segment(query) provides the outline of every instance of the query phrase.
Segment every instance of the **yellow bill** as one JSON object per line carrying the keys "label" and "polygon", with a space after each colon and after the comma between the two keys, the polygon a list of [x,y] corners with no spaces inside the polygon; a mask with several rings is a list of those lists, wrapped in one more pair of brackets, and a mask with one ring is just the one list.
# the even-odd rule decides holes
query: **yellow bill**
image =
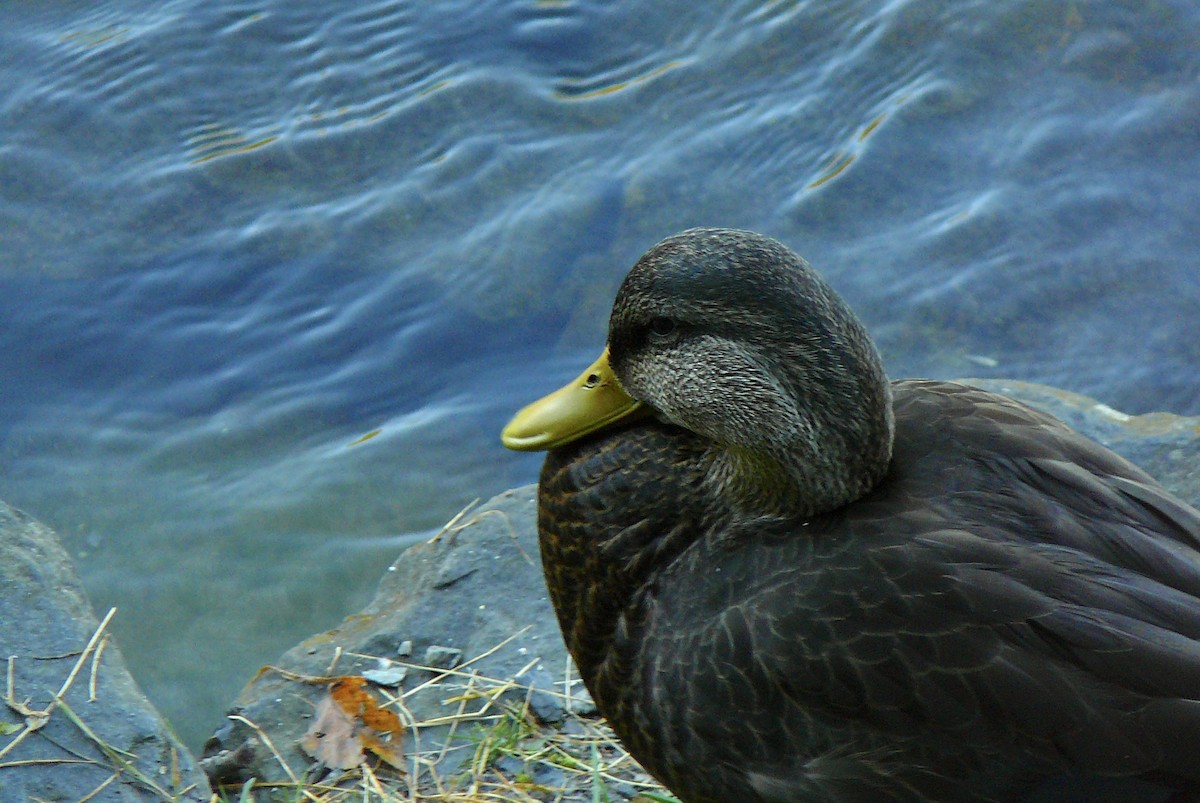
{"label": "yellow bill", "polygon": [[506,447],[520,451],[548,450],[568,443],[605,427],[642,409],[641,403],[634,400],[622,389],[609,364],[609,353],[607,347],[598,360],[590,366],[576,379],[559,389],[520,410],[503,430],[501,440]]}

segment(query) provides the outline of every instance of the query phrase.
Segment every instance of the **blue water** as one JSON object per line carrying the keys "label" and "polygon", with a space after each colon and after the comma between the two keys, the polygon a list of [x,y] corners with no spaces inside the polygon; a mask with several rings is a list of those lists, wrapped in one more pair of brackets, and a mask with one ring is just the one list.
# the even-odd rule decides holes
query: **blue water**
{"label": "blue water", "polygon": [[1059,0],[744,2],[549,0],[238,2],[106,0],[0,5],[0,496],[59,529],[98,608],[120,607],[114,630],[137,677],[190,744],[199,745],[256,667],[364,604],[393,556],[473,500],[535,479],[540,459],[503,452],[496,433],[517,406],[573,375],[602,347],[608,302],[629,264],[659,238],[693,225],[747,226],[784,239],[824,271],[874,330],[893,375],[1013,377],[1065,386],[1125,410],[1200,413],[1200,6],[1193,1],[1063,2]]}

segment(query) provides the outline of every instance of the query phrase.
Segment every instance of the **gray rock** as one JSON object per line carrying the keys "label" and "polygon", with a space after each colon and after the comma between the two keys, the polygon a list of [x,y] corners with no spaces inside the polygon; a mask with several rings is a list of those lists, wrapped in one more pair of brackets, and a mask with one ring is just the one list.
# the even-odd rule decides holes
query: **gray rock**
{"label": "gray rock", "polygon": [[[411,547],[387,570],[372,604],[334,630],[311,637],[283,655],[274,665],[288,674],[268,670],[250,682],[237,699],[229,721],[206,743],[202,761],[214,782],[236,786],[251,778],[281,783],[321,769],[297,745],[326,686],[298,681],[295,676],[351,675],[378,668],[381,656],[403,665],[402,651],[423,659],[411,664],[400,689],[388,690],[403,697],[403,721],[419,724],[408,736],[409,754],[419,753],[443,778],[475,753],[474,724],[458,726],[444,720],[477,711],[499,719],[504,706],[528,708],[543,720],[561,719],[566,714],[561,689],[569,663],[542,580],[535,529],[535,485],[501,494],[428,542]],[[256,729],[267,736],[274,751]]]}
{"label": "gray rock", "polygon": [[[473,752],[474,745],[444,722],[464,698],[509,682],[516,684],[498,699],[525,706],[542,722],[556,723],[570,711],[586,711],[592,704],[571,670],[543,585],[536,542],[535,485],[503,493],[431,541],[410,548],[390,567],[372,604],[334,630],[314,636],[286,653],[276,665],[293,676],[269,671],[249,683],[236,702],[233,715],[255,723],[253,728],[234,718],[218,730],[206,745],[204,762],[215,782],[240,783],[251,777],[273,782],[303,775],[313,762],[294,746],[307,727],[323,687],[297,681],[296,675],[356,674],[378,665],[375,656],[424,655],[431,646],[462,650],[463,663],[451,673],[440,677],[426,668],[410,671],[403,684],[403,706],[410,721],[437,723],[418,727],[410,749],[429,759],[443,777]],[[990,380],[966,380],[972,384],[1006,393],[1046,410],[1136,462],[1193,505],[1200,501],[1200,419],[1161,414],[1127,417],[1088,398],[1043,386]],[[267,747],[256,728],[268,736],[278,756]],[[580,727],[577,721],[567,719],[567,727]]]}
{"label": "gray rock", "polygon": [[[0,501],[0,661],[4,661],[0,675],[12,674],[11,698],[6,679],[0,682],[5,698],[0,707],[0,800],[131,801],[208,801],[212,794],[191,753],[178,741],[128,673],[117,646],[104,634],[87,650],[100,625],[80,585],[69,558],[50,529]],[[26,723],[42,720],[37,712],[50,712],[40,729],[26,731]],[[65,685],[64,705],[53,702]]]}
{"label": "gray rock", "polygon": [[463,653],[460,649],[431,644],[425,651],[425,666],[447,669],[453,669],[461,663]]}
{"label": "gray rock", "polygon": [[380,686],[395,687],[400,685],[408,674],[408,667],[381,658],[377,668],[363,671],[361,675],[368,680]]}

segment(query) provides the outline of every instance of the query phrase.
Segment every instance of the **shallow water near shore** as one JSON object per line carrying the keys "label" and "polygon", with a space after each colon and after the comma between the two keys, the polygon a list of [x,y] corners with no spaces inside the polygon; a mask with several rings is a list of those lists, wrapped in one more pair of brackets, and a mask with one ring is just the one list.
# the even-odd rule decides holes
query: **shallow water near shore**
{"label": "shallow water near shore", "polygon": [[535,480],[540,458],[504,452],[496,435],[514,409],[577,373],[602,347],[610,297],[630,264],[658,239],[695,224],[747,227],[781,238],[821,269],[868,323],[894,376],[1002,376],[1063,386],[1128,412],[1200,413],[1200,272],[1196,265],[1200,207],[1200,8],[1191,2],[829,2],[663,3],[550,1],[307,3],[100,2],[14,5],[0,9],[0,339],[0,497],[58,529],[98,609],[121,608],[113,627],[135,675],[189,744],[197,747],[256,668],[365,603],[390,560],[474,499]]}

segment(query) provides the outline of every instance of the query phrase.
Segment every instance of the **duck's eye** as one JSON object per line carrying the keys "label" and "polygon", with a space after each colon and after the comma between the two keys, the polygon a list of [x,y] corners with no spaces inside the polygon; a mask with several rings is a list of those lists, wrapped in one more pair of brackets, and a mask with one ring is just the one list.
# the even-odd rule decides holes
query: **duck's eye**
{"label": "duck's eye", "polygon": [[649,332],[653,338],[660,340],[668,338],[675,333],[677,326],[674,320],[670,318],[662,316],[658,316],[650,320],[648,327]]}

